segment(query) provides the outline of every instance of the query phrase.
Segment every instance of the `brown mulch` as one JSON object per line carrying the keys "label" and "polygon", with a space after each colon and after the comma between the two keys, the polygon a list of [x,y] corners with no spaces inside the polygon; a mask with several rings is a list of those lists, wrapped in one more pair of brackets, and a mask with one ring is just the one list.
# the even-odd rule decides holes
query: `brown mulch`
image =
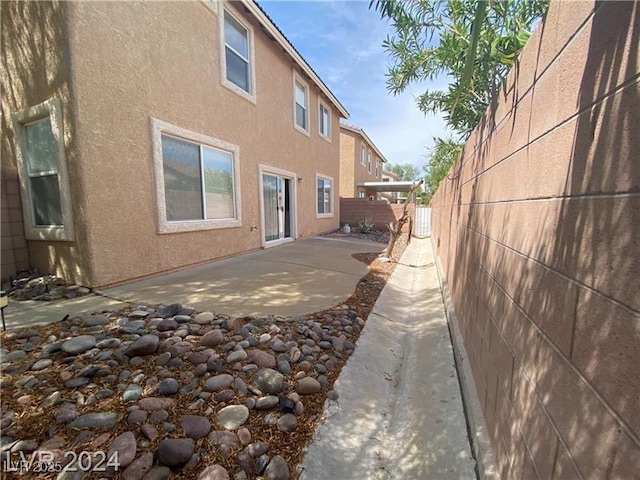
{"label": "brown mulch", "polygon": [[[344,355],[335,367],[326,372],[330,387],[321,394],[309,395],[304,398],[304,414],[297,416],[298,426],[296,430],[284,436],[275,425],[265,425],[263,413],[251,409],[249,420],[244,426],[250,430],[253,441],[265,441],[270,443],[269,455],[280,454],[287,460],[292,478],[297,478],[298,474],[297,467],[302,460],[306,445],[311,441],[316,427],[322,419],[326,395],[326,391],[330,391],[348,357]],[[366,321],[378,297],[395,269],[396,261],[385,261],[380,259],[377,253],[364,253],[352,255],[358,260],[368,265],[369,271],[358,283],[354,292],[344,304],[356,311],[358,316]],[[34,408],[22,418],[16,419],[14,425],[19,426],[22,438],[43,438],[43,434],[53,422],[56,408],[52,407],[45,409],[35,405],[41,402],[33,402]],[[201,458],[199,466],[219,464],[227,468],[230,474],[238,470],[238,466],[235,462],[233,456],[225,457],[205,437],[196,443],[206,454]],[[72,448],[77,451],[83,450],[87,451],[106,450],[114,436],[130,429],[130,425],[122,422],[108,431],[104,438],[105,444],[88,443]],[[126,411],[126,405],[122,402],[120,394],[100,401],[101,410]],[[4,379],[1,385],[2,395],[2,410],[13,409],[17,411],[24,410],[14,405],[17,399],[6,396],[7,388],[11,391],[11,386],[5,383],[8,379]],[[174,410],[183,407],[180,412],[170,412],[172,418],[187,412],[185,407],[193,401],[189,393],[172,397],[177,400]],[[404,235],[398,239],[392,257],[398,261],[407,245],[407,236]],[[190,471],[182,470],[176,473],[174,478],[196,480],[201,471],[201,467]],[[154,375],[155,363],[150,360],[134,368],[142,370],[150,377]],[[50,382],[51,390],[64,389],[64,383],[59,375],[51,375]],[[171,435],[160,432],[159,436],[143,450],[154,452],[160,440]],[[55,479],[55,474],[37,474],[32,473],[19,478]],[[309,315],[319,318],[334,313],[340,306]],[[34,328],[40,331],[43,339],[52,333],[52,325]],[[15,347],[14,343],[1,335],[3,347]],[[354,330],[349,341],[355,344],[359,336],[359,330]],[[297,366],[293,363],[291,376],[295,375]],[[83,478],[100,478],[96,473]],[[123,474],[119,473],[109,478],[121,478]],[[98,429],[93,439],[100,435]],[[3,473],[0,478],[10,478]],[[79,413],[85,413],[80,408]]]}

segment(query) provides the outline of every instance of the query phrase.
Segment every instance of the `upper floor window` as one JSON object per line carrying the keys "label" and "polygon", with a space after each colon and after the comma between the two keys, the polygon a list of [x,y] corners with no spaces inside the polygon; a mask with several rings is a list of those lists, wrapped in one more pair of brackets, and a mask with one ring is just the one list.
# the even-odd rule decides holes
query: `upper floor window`
{"label": "upper floor window", "polygon": [[295,125],[300,129],[308,133],[308,90],[306,85],[296,78],[294,81],[294,97],[295,109],[294,113],[295,119]]}
{"label": "upper floor window", "polygon": [[360,154],[360,163],[363,165],[367,164],[366,163],[366,149],[364,145],[361,145]]}
{"label": "upper floor window", "polygon": [[372,169],[372,163],[371,152],[369,152],[368,155],[368,173],[371,173]]}
{"label": "upper floor window", "polygon": [[319,105],[319,134],[326,139],[330,139],[331,135],[331,112],[327,106],[320,102]]}
{"label": "upper floor window", "polygon": [[252,45],[251,42],[252,34],[251,30],[240,22],[236,17],[232,15],[229,11],[225,10],[222,20],[223,24],[224,48],[223,83],[249,99],[254,101]]}
{"label": "upper floor window", "polygon": [[154,147],[156,151],[155,165],[159,191],[158,199],[160,226],[160,233],[240,226],[239,202],[238,159],[238,147],[227,143],[154,120]]}
{"label": "upper floor window", "polygon": [[379,168],[380,162],[378,161],[376,161],[375,168],[375,177],[377,178],[379,175]]}
{"label": "upper floor window", "polygon": [[17,159],[21,189],[26,238],[32,240],[63,240],[72,241],[74,236],[72,207],[63,136],[61,107],[58,99],[51,99],[28,109],[15,113],[13,117],[17,143]]}

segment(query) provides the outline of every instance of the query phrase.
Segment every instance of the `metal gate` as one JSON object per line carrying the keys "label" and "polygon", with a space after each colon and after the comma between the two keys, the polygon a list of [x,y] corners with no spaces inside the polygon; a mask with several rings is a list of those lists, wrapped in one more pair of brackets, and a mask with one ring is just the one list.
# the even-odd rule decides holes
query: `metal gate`
{"label": "metal gate", "polygon": [[431,208],[422,206],[416,206],[415,212],[414,223],[414,227],[413,236],[420,238],[425,238],[431,236]]}

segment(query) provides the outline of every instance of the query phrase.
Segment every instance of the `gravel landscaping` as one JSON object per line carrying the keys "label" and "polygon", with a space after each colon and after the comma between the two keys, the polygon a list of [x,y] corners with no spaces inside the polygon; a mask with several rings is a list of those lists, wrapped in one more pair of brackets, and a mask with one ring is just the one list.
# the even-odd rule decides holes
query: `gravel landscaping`
{"label": "gravel landscaping", "polygon": [[[3,467],[22,456],[30,459],[34,452],[51,452],[50,473],[4,472],[3,478],[122,478],[127,480],[176,478],[195,479],[285,479],[298,477],[297,466],[322,414],[325,399],[337,397],[331,386],[353,350],[369,313],[396,264],[378,260],[376,254],[354,255],[371,266],[348,301],[331,309],[304,316],[235,317],[213,312],[197,312],[183,305],[137,305],[118,311],[92,312],[43,327],[16,329],[2,334],[1,416],[0,420]],[[81,472],[55,472],[66,464],[73,465],[97,470],[83,477]],[[398,259],[407,242],[399,241],[394,256]],[[118,470],[108,463],[117,454]]]}

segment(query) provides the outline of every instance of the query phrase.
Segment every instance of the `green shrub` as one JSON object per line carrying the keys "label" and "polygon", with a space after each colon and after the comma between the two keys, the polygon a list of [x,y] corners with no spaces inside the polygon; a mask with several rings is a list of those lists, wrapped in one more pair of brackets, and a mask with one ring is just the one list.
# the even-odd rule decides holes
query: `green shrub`
{"label": "green shrub", "polygon": [[373,231],[375,225],[374,224],[369,218],[365,218],[361,220],[360,220],[357,225],[359,232],[365,234],[369,233]]}

